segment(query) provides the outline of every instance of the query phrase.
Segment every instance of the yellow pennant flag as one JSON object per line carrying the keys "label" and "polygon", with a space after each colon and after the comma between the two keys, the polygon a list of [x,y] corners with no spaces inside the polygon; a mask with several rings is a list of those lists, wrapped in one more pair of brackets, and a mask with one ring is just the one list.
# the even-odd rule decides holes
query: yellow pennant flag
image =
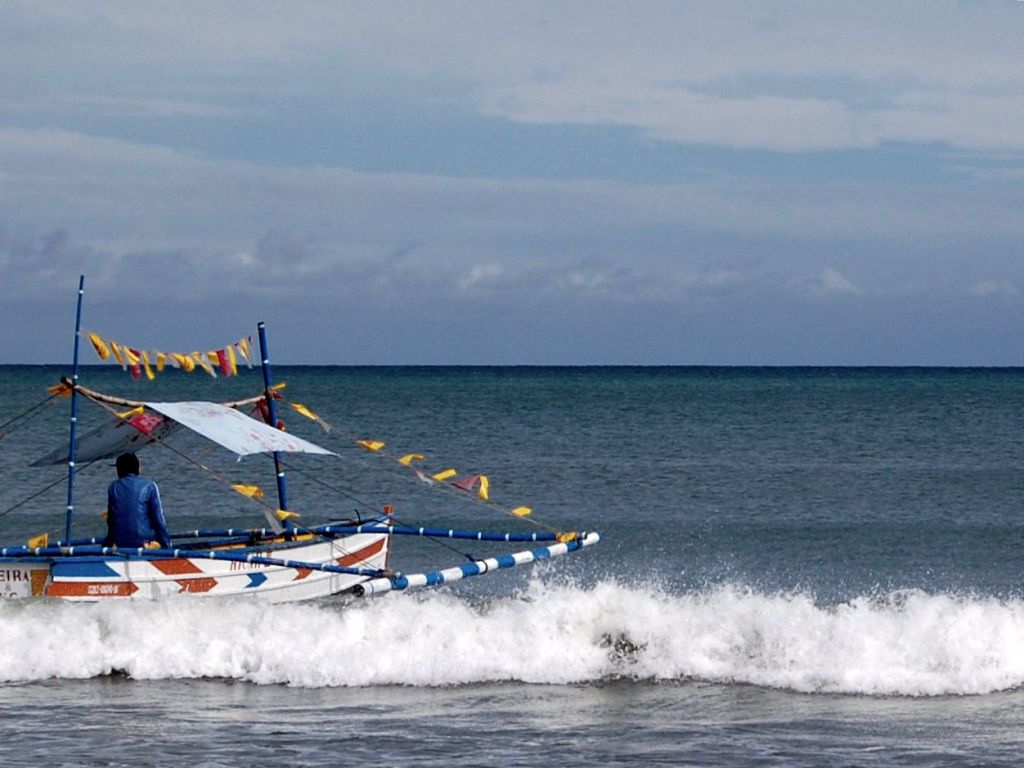
{"label": "yellow pennant flag", "polygon": [[565,543],[573,541],[577,538],[577,534],[575,531],[562,533],[561,532],[557,534],[557,539],[559,543]]}
{"label": "yellow pennant flag", "polygon": [[126,364],[120,346],[115,342],[111,341],[109,345],[110,346],[110,350],[114,358],[122,368],[124,370],[126,370]]}
{"label": "yellow pennant flag", "polygon": [[216,378],[216,374],[213,368],[207,360],[198,352],[191,352],[191,358],[194,363],[200,367],[212,377]]}
{"label": "yellow pennant flag", "polygon": [[53,396],[70,397],[72,389],[64,383],[61,383],[47,388],[47,393]]}
{"label": "yellow pennant flag", "polygon": [[384,442],[376,440],[360,440],[356,443],[369,452],[376,452],[381,450],[385,446]]}
{"label": "yellow pennant flag", "polygon": [[524,517],[529,515],[532,513],[532,509],[523,505],[512,510],[510,513],[518,517]]}
{"label": "yellow pennant flag", "polygon": [[424,455],[416,453],[411,453],[405,455],[399,459],[399,463],[405,466],[411,466],[412,461],[422,461],[426,458]]}
{"label": "yellow pennant flag", "polygon": [[127,411],[117,413],[118,418],[124,420],[128,420],[141,415],[145,412],[144,406],[138,406]]}
{"label": "yellow pennant flag", "polygon": [[256,485],[236,484],[232,484],[231,488],[237,492],[247,497],[252,498],[259,499],[263,498],[264,494],[261,488]]}
{"label": "yellow pennant flag", "polygon": [[438,482],[442,482],[456,475],[457,474],[457,470],[453,468],[449,468],[437,473],[432,476],[433,479]]}
{"label": "yellow pennant flag", "polygon": [[330,424],[323,419],[318,415],[302,404],[298,403],[289,403],[291,408],[307,418],[316,422],[323,428],[325,432],[330,432],[332,428]]}
{"label": "yellow pennant flag", "polygon": [[241,352],[246,361],[247,366],[251,369],[252,365],[249,343],[245,338],[238,340],[235,346],[237,346]]}
{"label": "yellow pennant flag", "polygon": [[167,357],[168,357],[166,353],[157,351],[156,356],[156,366],[157,372],[163,372],[165,368]]}
{"label": "yellow pennant flag", "polygon": [[226,350],[227,356],[232,376],[237,376],[238,374],[237,361],[233,345],[229,345],[225,348]]}
{"label": "yellow pennant flag", "polygon": [[155,379],[155,375],[151,367],[147,352],[144,349],[141,353],[141,360],[147,380],[151,381]]}
{"label": "yellow pennant flag", "polygon": [[487,501],[489,497],[489,478],[485,475],[480,475],[479,478],[480,485],[477,494],[480,499]]}
{"label": "yellow pennant flag", "polygon": [[172,353],[172,357],[177,364],[179,368],[183,370],[187,373],[193,373],[196,367],[194,360],[190,356],[179,353]]}
{"label": "yellow pennant flag", "polygon": [[274,514],[282,522],[287,520],[297,518],[301,516],[297,513],[292,511],[287,510],[277,509]]}
{"label": "yellow pennant flag", "polygon": [[314,421],[318,420],[319,417],[308,408],[302,404],[293,402],[289,404],[291,408],[307,418]]}
{"label": "yellow pennant flag", "polygon": [[33,549],[48,546],[48,533],[44,533],[28,539],[27,544],[28,548]]}
{"label": "yellow pennant flag", "polygon": [[88,336],[98,356],[102,360],[107,360],[110,356],[110,352],[103,339],[94,333],[89,333]]}
{"label": "yellow pennant flag", "polygon": [[131,348],[127,347],[122,347],[122,352],[124,356],[127,363],[134,366],[140,364],[140,358],[133,352]]}

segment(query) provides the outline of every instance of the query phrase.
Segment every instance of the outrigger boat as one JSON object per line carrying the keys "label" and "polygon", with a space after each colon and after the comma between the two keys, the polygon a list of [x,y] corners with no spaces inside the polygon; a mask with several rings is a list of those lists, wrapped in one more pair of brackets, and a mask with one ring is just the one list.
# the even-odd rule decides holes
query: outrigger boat
{"label": "outrigger boat", "polygon": [[[247,597],[276,602],[298,601],[344,593],[365,596],[423,586],[436,586],[581,550],[599,541],[597,532],[456,530],[398,524],[388,504],[367,519],[341,519],[307,527],[299,524],[288,504],[282,455],[292,453],[337,456],[334,452],[278,428],[277,403],[280,396],[272,380],[265,327],[257,325],[264,391],[255,397],[228,403],[135,401],[104,395],[78,382],[84,276],[79,282],[72,374],[53,390],[68,395],[70,402],[70,437],[68,446],[38,460],[36,466],[67,462],[67,501],[64,537],[52,543],[46,533],[23,545],[0,547],[0,597],[92,601],[155,599],[175,597]],[[102,538],[73,538],[75,477],[79,465],[160,443],[180,428],[190,430],[242,457],[256,453],[273,454],[279,503],[264,510],[269,527],[201,530],[171,533],[171,548],[121,548],[104,545]],[[464,562],[439,570],[408,574],[389,568],[393,539],[402,536],[499,542],[527,547],[511,553]],[[448,484],[453,469],[428,477],[411,466],[421,455],[408,453],[396,462],[430,483],[468,490],[479,484],[478,499],[489,504],[486,477],[479,476]],[[115,421],[78,437],[78,403],[82,397],[99,404],[115,415]],[[383,443],[360,439],[357,444],[367,451],[380,451]],[[256,405],[266,421],[260,421],[239,409]],[[520,507],[510,511],[517,519],[528,519],[531,509]],[[255,498],[250,486],[234,486],[236,491]],[[134,365],[141,365],[135,350],[124,349]],[[207,364],[201,359],[179,356],[183,363]],[[303,405],[292,406],[313,416]]]}

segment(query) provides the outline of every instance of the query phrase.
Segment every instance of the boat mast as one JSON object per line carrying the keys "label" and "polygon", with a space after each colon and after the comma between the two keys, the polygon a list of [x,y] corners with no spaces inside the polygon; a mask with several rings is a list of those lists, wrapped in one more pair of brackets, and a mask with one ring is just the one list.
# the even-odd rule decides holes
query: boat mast
{"label": "boat mast", "polygon": [[[273,385],[266,336],[265,323],[261,321],[258,324],[258,331],[262,369],[265,387],[265,396],[271,428],[277,429],[278,422],[276,404],[272,389]],[[279,505],[280,510],[287,511],[288,507],[285,472],[282,466],[280,452],[275,451],[273,455],[275,468]],[[291,519],[284,519],[285,530],[291,531],[293,527]]]}
{"label": "boat mast", "polygon": [[73,356],[72,379],[73,386],[70,397],[70,431],[68,457],[68,473],[65,539],[66,543],[71,540],[74,504],[74,482],[76,459],[77,396],[77,387],[79,375],[79,354],[82,310],[84,291],[84,275],[80,275],[78,291]]}

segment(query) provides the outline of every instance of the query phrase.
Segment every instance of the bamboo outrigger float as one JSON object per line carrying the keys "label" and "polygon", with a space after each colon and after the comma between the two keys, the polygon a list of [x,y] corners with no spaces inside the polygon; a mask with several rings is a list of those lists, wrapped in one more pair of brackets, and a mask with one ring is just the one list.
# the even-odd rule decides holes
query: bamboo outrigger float
{"label": "bamboo outrigger float", "polygon": [[[79,358],[84,278],[79,283],[72,376],[61,381],[70,398],[70,436],[67,450],[58,450],[34,463],[38,466],[67,462],[67,501],[64,537],[50,545],[46,535],[22,545],[0,548],[0,597],[91,601],[157,599],[176,597],[250,597],[273,602],[299,601],[343,593],[366,596],[423,586],[436,586],[577,551],[600,541],[598,533],[529,532],[457,530],[397,524],[388,505],[368,519],[335,521],[308,527],[299,525],[289,509],[282,454],[294,452],[336,457],[332,451],[278,429],[275,387],[272,380],[264,324],[257,325],[264,391],[256,397],[224,404],[191,401],[174,403],[138,402],[101,394],[79,384]],[[121,548],[104,545],[102,538],[73,538],[75,475],[80,461],[93,461],[164,440],[179,428],[189,429],[240,456],[263,452],[274,456],[278,501],[277,508],[264,510],[269,527],[246,529],[213,529],[172,533],[170,548]],[[417,536],[440,540],[473,540],[525,545],[520,551],[423,573],[405,574],[387,567],[395,536]],[[132,412],[117,414],[117,420],[80,437],[77,433],[79,397],[86,397],[112,410],[114,405],[132,407]],[[252,418],[236,408],[261,404],[267,423]],[[379,450],[379,444],[358,441],[367,450]],[[513,515],[529,514],[528,508],[517,508]],[[414,456],[400,459],[407,468]]]}

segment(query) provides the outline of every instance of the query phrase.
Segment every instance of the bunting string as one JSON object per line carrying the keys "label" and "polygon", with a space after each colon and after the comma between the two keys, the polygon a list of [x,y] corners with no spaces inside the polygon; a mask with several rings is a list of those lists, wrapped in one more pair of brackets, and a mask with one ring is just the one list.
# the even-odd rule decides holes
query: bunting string
{"label": "bunting string", "polygon": [[[85,332],[100,360],[113,360],[137,379],[146,378],[152,380],[169,366],[190,373],[200,369],[216,379],[218,369],[224,377],[237,376],[239,360],[243,360],[249,368],[253,367],[252,355],[253,351],[252,337],[242,338],[217,350],[182,352],[169,352],[135,347],[104,338],[95,333]],[[487,474],[476,473],[460,477],[456,468],[448,467],[438,470],[424,470],[415,464],[427,461],[422,453],[406,453],[400,456],[391,455],[386,449],[383,441],[335,431],[332,425],[301,403],[288,403],[291,409],[308,419],[317,422],[325,431],[366,451],[391,461],[411,472],[417,479],[427,485],[446,489],[463,497],[502,511],[507,515],[521,519],[552,532],[558,532],[557,528],[545,524],[532,516],[533,508],[523,505],[508,507],[491,500],[491,483]],[[268,506],[250,486],[240,486],[233,489],[259,504]],[[257,407],[266,405],[261,399],[256,401]],[[59,395],[64,393],[51,390],[50,395]],[[279,392],[274,392],[274,398],[282,399]],[[277,427],[284,428],[280,421]]]}
{"label": "bunting string", "polygon": [[483,504],[516,518],[524,520],[546,530],[560,533],[556,527],[550,526],[532,517],[533,508],[522,505],[507,507],[490,499],[491,483],[488,475],[478,473],[461,476],[456,468],[449,467],[438,470],[423,470],[415,464],[427,461],[422,453],[408,453],[398,456],[390,454],[386,449],[386,444],[383,440],[364,438],[335,429],[322,420],[319,416],[306,406],[299,403],[288,402],[291,409],[311,420],[318,422],[325,430],[340,439],[348,442],[366,452],[394,462],[409,471],[420,481],[427,485],[455,492],[461,497]]}
{"label": "bunting string", "polygon": [[188,352],[166,351],[123,344],[93,332],[85,332],[100,361],[113,360],[135,379],[145,378],[151,381],[170,367],[189,373],[200,370],[217,379],[218,371],[222,377],[238,376],[239,361],[243,362],[249,369],[253,368],[253,336],[244,337],[220,348],[203,352],[196,350]]}

